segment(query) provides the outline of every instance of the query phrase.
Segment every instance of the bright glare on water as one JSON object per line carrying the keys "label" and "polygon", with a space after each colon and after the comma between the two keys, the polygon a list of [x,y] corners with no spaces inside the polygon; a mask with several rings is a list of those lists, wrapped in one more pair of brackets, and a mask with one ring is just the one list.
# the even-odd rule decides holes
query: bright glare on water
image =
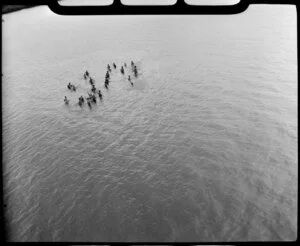
{"label": "bright glare on water", "polygon": [[[266,241],[295,240],[297,236],[297,162],[297,82],[296,7],[259,5],[250,7],[243,14],[224,16],[62,16],[54,14],[45,6],[20,11],[3,16],[3,95],[3,152],[4,184],[9,241],[150,241]],[[86,69],[91,73],[97,88],[102,90],[104,100],[89,108],[85,104],[81,109],[78,105],[79,96],[86,96],[91,87],[82,77]],[[116,62],[118,68],[112,71],[109,91],[103,87],[107,63]],[[139,76],[132,87],[126,78],[131,73],[129,64],[132,59],[137,65]],[[66,87],[69,82],[78,86],[77,92],[70,92]],[[128,63],[123,77],[119,68],[124,62]],[[70,106],[63,105],[64,95],[70,99]]]}

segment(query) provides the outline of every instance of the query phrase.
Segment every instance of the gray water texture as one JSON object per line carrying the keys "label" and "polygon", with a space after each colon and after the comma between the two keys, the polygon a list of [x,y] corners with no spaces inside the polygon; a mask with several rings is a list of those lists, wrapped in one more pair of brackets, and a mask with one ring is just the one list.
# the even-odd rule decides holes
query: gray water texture
{"label": "gray water texture", "polygon": [[[291,6],[253,5],[242,14],[225,16],[62,16],[52,13],[46,5],[3,15],[3,79],[2,83],[4,192],[10,241],[164,242],[190,241],[270,241],[293,240],[297,238],[297,191],[298,176],[297,99],[296,8]],[[90,86],[82,77],[86,68],[95,80],[95,87],[103,91],[103,100],[89,109],[85,104],[81,109],[77,104],[79,95],[87,96]],[[125,79],[132,73],[127,65],[124,77],[118,70],[125,61],[128,65],[132,59],[137,65],[140,77],[133,79],[134,87]],[[107,63],[117,63],[118,69],[112,71],[109,91],[103,87]],[[78,87],[77,92],[70,92],[65,86],[70,82]],[[64,95],[70,99],[70,106],[63,105]]]}

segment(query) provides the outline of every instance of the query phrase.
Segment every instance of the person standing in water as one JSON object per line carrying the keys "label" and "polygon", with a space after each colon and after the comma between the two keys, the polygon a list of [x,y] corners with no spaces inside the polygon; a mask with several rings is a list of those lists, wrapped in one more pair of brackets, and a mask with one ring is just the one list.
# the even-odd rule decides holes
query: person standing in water
{"label": "person standing in water", "polygon": [[117,64],[113,63],[114,69],[116,69],[116,65]]}
{"label": "person standing in water", "polygon": [[64,101],[66,105],[67,103],[68,105],[69,101],[65,95]]}
{"label": "person standing in water", "polygon": [[90,78],[89,82],[92,86],[93,84],[94,83],[92,78],[90,76]]}
{"label": "person standing in water", "polygon": [[[87,103],[90,109],[92,108],[91,105],[91,104],[90,100],[87,100]],[[90,98],[89,97],[89,99],[90,99]]]}
{"label": "person standing in water", "polygon": [[102,94],[100,89],[98,92],[98,94],[101,101],[102,99]]}
{"label": "person standing in water", "polygon": [[83,102],[80,96],[79,101],[79,106],[82,106]]}
{"label": "person standing in water", "polygon": [[137,68],[135,64],[134,69],[134,74],[136,78],[138,75]]}
{"label": "person standing in water", "polygon": [[124,70],[123,65],[120,70],[122,74],[124,74]]}
{"label": "person standing in water", "polygon": [[91,100],[93,103],[96,103],[96,96],[94,95],[92,95]]}
{"label": "person standing in water", "polygon": [[107,80],[106,79],[104,84],[106,89],[108,89],[109,81]]}
{"label": "person standing in water", "polygon": [[107,79],[111,78],[110,77],[108,70],[106,73],[106,77],[105,75],[106,79]]}
{"label": "person standing in water", "polygon": [[132,83],[131,78],[129,74],[128,76],[128,80],[130,83],[132,87],[133,85],[133,81]]}

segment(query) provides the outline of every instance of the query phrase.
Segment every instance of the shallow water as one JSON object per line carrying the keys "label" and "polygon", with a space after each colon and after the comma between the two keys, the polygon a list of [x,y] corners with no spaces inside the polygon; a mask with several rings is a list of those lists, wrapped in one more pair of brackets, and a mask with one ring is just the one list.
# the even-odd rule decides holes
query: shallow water
{"label": "shallow water", "polygon": [[[244,14],[227,16],[140,16],[70,17],[54,15],[47,7],[37,7],[3,16],[3,146],[4,190],[8,208],[9,235],[11,241],[196,241],[218,241],[295,240],[297,235],[297,126],[296,10],[292,7],[259,5],[250,7]],[[128,65],[132,59],[136,62],[139,74],[132,87],[118,69],[113,71],[109,90],[105,90],[103,85],[107,63],[116,62],[118,68],[125,61]],[[86,96],[90,86],[83,78],[83,72],[87,69],[96,82],[96,87],[102,90],[104,99],[89,109],[86,105],[81,109],[77,104],[79,95]],[[77,92],[69,92],[66,87],[68,81],[78,86]],[[63,105],[64,95],[70,99],[70,106]],[[130,68],[126,68],[125,75],[131,74]]]}

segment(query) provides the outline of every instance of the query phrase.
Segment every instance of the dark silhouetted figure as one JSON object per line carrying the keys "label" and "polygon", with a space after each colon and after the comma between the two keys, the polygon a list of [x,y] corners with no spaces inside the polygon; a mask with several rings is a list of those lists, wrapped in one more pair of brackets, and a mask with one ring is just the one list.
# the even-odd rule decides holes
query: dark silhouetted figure
{"label": "dark silhouetted figure", "polygon": [[90,100],[87,100],[87,103],[90,109],[91,109],[91,104]]}
{"label": "dark silhouetted figure", "polygon": [[101,101],[102,99],[102,94],[100,89],[98,92],[98,94]]}
{"label": "dark silhouetted figure", "polygon": [[120,70],[122,74],[124,74],[124,70],[123,65]]}
{"label": "dark silhouetted figure", "polygon": [[94,95],[93,94],[90,98],[93,103],[96,103],[96,96]]}
{"label": "dark silhouetted figure", "polygon": [[115,63],[113,63],[114,69],[116,69],[116,67],[117,67]]}
{"label": "dark silhouetted figure", "polygon": [[134,71],[133,69],[135,77],[139,76],[138,75],[138,73],[136,65],[134,67]]}
{"label": "dark silhouetted figure", "polygon": [[69,104],[69,101],[66,96],[65,96],[64,100],[65,104]]}
{"label": "dark silhouetted figure", "polygon": [[105,78],[108,79],[110,78],[109,72],[107,70]]}
{"label": "dark silhouetted figure", "polygon": [[92,86],[94,84],[94,80],[91,78],[90,78],[89,82]]}
{"label": "dark silhouetted figure", "polygon": [[107,84],[109,84],[109,79],[107,78],[105,78],[105,84],[109,85]]}
{"label": "dark silhouetted figure", "polygon": [[79,99],[79,106],[82,106],[83,102],[84,104],[84,100],[83,96],[80,96]]}

